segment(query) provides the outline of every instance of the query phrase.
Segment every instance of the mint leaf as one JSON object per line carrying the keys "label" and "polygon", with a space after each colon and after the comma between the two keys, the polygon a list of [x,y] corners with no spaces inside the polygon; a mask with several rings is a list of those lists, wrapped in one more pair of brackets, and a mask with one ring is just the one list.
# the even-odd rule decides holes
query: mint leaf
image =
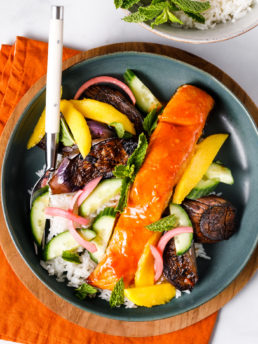
{"label": "mint leaf", "polygon": [[76,291],[75,296],[79,298],[80,300],[84,300],[88,295],[92,295],[97,293],[97,289],[90,285],[86,283],[83,283],[79,288],[75,289]]}
{"label": "mint leaf", "polygon": [[[155,22],[154,20],[151,24],[152,29],[155,25],[159,25],[167,22],[168,20],[168,18],[167,9],[164,9],[160,15],[156,17]],[[144,128],[148,133],[148,135],[150,135],[149,131],[148,131]]]}
{"label": "mint leaf", "polygon": [[141,133],[138,139],[138,145],[137,147],[129,158],[127,162],[127,165],[133,165],[136,167],[134,168],[135,174],[139,171],[139,170],[143,162],[144,161],[148,146],[148,142],[146,136],[145,137],[144,133]]}
{"label": "mint leaf", "polygon": [[124,285],[123,278],[121,278],[116,284],[111,294],[110,301],[109,301],[111,308],[117,307],[124,303]]}
{"label": "mint leaf", "polygon": [[168,9],[173,12],[175,11],[179,11],[179,9],[172,1],[174,0],[170,0],[169,4]]}
{"label": "mint leaf", "polygon": [[[144,129],[147,133],[150,136],[152,132],[156,127],[157,126],[158,116],[157,109],[153,109],[148,113],[144,119],[143,123],[143,127]],[[159,18],[158,16],[153,24],[155,25],[159,25],[160,24],[155,24],[156,20]],[[167,17],[167,14],[166,15]]]}
{"label": "mint leaf", "polygon": [[178,18],[170,11],[168,9],[168,17],[171,22],[176,23],[183,25],[183,22]]}
{"label": "mint leaf", "polygon": [[116,133],[119,138],[129,139],[130,138],[134,136],[130,133],[126,131],[125,130],[123,124],[119,122],[113,122],[109,124],[111,126],[115,128]]}
{"label": "mint leaf", "polygon": [[126,178],[133,179],[135,173],[134,172],[135,166],[133,165],[117,165],[114,170],[113,173],[117,178]]}
{"label": "mint leaf", "polygon": [[185,11],[185,15],[186,14],[190,17],[195,21],[203,24],[205,23],[205,19],[204,16],[203,16],[200,14],[188,12]]}
{"label": "mint leaf", "polygon": [[182,10],[187,12],[196,13],[200,13],[210,8],[210,3],[208,2],[201,2],[189,0],[171,0],[172,2]]}
{"label": "mint leaf", "polygon": [[146,20],[145,15],[143,15],[137,11],[137,12],[131,14],[123,18],[124,21],[128,22],[137,23],[144,22]]}
{"label": "mint leaf", "polygon": [[131,185],[131,180],[128,178],[124,179],[123,178],[122,184],[121,193],[118,204],[115,210],[120,213],[123,212],[123,211],[127,204],[129,190]]}
{"label": "mint leaf", "polygon": [[123,124],[119,122],[113,122],[109,124],[111,125],[110,126],[114,127],[117,135],[119,138],[123,138],[125,133],[125,130]]}
{"label": "mint leaf", "polygon": [[77,264],[80,264],[81,263],[78,253],[75,252],[70,250],[67,250],[62,252],[62,258],[67,261]]}
{"label": "mint leaf", "polygon": [[169,215],[151,224],[146,226],[147,229],[154,232],[161,232],[169,230],[177,226],[178,221],[175,215]]}
{"label": "mint leaf", "polygon": [[145,16],[145,20],[151,20],[158,16],[163,10],[163,9],[167,7],[167,2],[160,2],[162,3],[158,3],[155,5],[151,5],[144,7],[140,7],[138,11],[143,16]]}
{"label": "mint leaf", "polygon": [[120,8],[123,4],[123,0],[114,0],[114,2],[116,9]]}
{"label": "mint leaf", "polygon": [[136,174],[139,170],[144,160],[148,146],[148,142],[144,133],[141,133],[138,140],[138,145],[137,147],[129,158],[126,165],[117,165],[113,171],[114,176],[118,178],[123,178],[121,193],[120,197],[119,202],[116,208],[116,211],[122,212],[127,204],[128,194],[131,185],[135,178]]}
{"label": "mint leaf", "polygon": [[164,0],[166,1],[163,0],[152,0],[151,3],[151,5],[154,5],[166,2],[168,1]]}
{"label": "mint leaf", "polygon": [[59,137],[60,142],[62,142],[64,146],[72,146],[75,142],[70,130],[67,124],[62,116],[61,115],[60,122],[60,139]]}
{"label": "mint leaf", "polygon": [[123,3],[121,7],[124,9],[128,9],[139,2],[141,0],[123,0]]}

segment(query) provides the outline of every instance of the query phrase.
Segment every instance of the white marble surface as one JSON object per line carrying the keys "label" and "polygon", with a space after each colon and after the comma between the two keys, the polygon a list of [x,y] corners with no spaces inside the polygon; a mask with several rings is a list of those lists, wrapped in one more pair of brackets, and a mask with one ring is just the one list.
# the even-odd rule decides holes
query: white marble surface
{"label": "white marble surface", "polygon": [[[6,1],[0,0],[0,43],[10,44],[14,42],[15,36],[22,35],[41,40],[47,40],[48,30],[49,8],[51,4],[65,5],[64,44],[70,47],[85,50],[107,44],[128,41],[141,41],[165,44],[185,50],[202,57],[216,65],[223,70],[239,83],[244,90],[249,94],[256,104],[258,104],[258,27],[242,36],[229,41],[214,44],[200,45],[192,45],[170,41],[157,36],[145,30],[136,24],[129,24],[120,20],[123,15],[122,11],[116,11],[113,5],[113,0],[26,0],[10,0]],[[258,343],[258,328],[257,324],[258,314],[258,300],[257,296],[258,282],[258,273],[243,290],[220,311],[217,324],[211,342],[213,344],[243,343],[250,344]],[[1,340],[0,343],[9,343]]]}

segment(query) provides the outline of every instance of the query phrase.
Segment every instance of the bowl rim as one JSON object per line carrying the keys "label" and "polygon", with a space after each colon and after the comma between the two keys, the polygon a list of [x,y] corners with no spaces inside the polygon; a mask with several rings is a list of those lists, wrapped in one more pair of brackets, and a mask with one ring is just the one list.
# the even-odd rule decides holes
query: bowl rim
{"label": "bowl rim", "polygon": [[[247,112],[246,110],[242,103],[238,100],[234,94],[234,93],[218,80],[211,74],[207,73],[201,69],[194,66],[188,63],[182,61],[178,59],[172,58],[169,56],[165,56],[161,54],[157,54],[149,53],[152,55],[156,55],[163,58],[172,59],[180,63],[181,64],[182,63],[186,64],[191,68],[193,68],[198,69],[201,73],[205,73],[210,75],[208,76],[211,77],[215,79],[220,85],[227,89],[228,93],[229,91],[233,97],[239,102],[242,107],[244,107],[245,111],[247,114],[249,118],[253,123],[254,125],[254,122],[251,117],[248,110]],[[23,110],[21,114],[24,115],[24,114],[29,106],[31,106],[31,105],[39,95],[40,92],[42,92],[42,88],[41,88]],[[46,285],[34,271],[32,270],[33,272],[36,276],[38,278]],[[138,54],[141,52],[137,51],[130,51],[136,54]],[[250,256],[246,259],[246,260],[242,267],[243,268],[247,261]],[[19,120],[15,125],[17,129],[18,122],[21,120],[21,116]],[[120,54],[121,52],[117,51],[119,52],[113,53],[116,55]],[[10,140],[8,143],[9,146],[12,137],[10,135]],[[27,264],[28,265],[27,260],[26,262],[23,256],[21,256]],[[85,61],[87,59],[83,59],[81,62]],[[103,57],[102,53],[99,57]],[[107,55],[114,55],[112,54],[104,54]],[[68,302],[71,303],[73,303],[69,300]],[[240,271],[238,271],[237,275],[238,275]],[[134,321],[138,321],[136,320],[131,320]],[[9,227],[8,225],[8,229],[9,231]],[[30,270],[31,268],[29,264]],[[57,295],[60,297],[58,293]],[[153,320],[153,318],[149,320]],[[114,320],[114,317],[110,317],[113,318]],[[50,287],[48,286],[47,286],[48,288]],[[222,291],[224,289],[223,287]],[[102,314],[101,314],[102,316],[104,315]],[[160,316],[159,319],[161,319]],[[3,178],[2,181],[3,183]],[[235,277],[234,275],[234,277],[233,280]],[[226,285],[225,288],[227,287]],[[205,303],[207,302],[206,300]]]}

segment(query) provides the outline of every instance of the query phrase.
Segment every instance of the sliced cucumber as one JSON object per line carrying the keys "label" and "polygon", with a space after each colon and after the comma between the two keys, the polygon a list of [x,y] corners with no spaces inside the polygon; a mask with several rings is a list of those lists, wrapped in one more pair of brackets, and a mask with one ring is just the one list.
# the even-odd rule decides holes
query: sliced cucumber
{"label": "sliced cucumber", "polygon": [[221,182],[223,183],[232,185],[234,182],[234,180],[230,169],[219,163],[212,163],[205,174],[205,177],[208,179],[218,179],[220,183]]}
{"label": "sliced cucumber", "polygon": [[97,234],[96,238],[92,241],[96,246],[97,247],[97,251],[93,253],[91,253],[91,257],[94,261],[98,263],[104,256],[106,249],[112,233],[115,221],[115,213],[114,208],[105,208],[96,218],[92,225],[93,229]]}
{"label": "sliced cucumber", "polygon": [[162,105],[159,101],[152,93],[142,82],[134,73],[134,72],[128,69],[124,74],[124,78],[127,83],[132,91],[136,99],[136,103],[140,109],[144,112],[148,113],[152,110],[156,108],[156,107],[161,108]]}
{"label": "sliced cucumber", "polygon": [[[174,236],[174,240],[175,244],[176,252],[177,255],[181,255],[185,253],[191,246],[193,238],[193,233],[185,233]],[[192,227],[192,224],[185,210],[179,205],[171,203],[169,207],[171,215],[175,215],[177,218],[179,227]]]}
{"label": "sliced cucumber", "polygon": [[46,222],[45,209],[49,204],[49,192],[47,191],[41,194],[33,201],[31,209],[30,218],[32,233],[36,243],[41,246],[42,239],[44,234],[45,226]]}
{"label": "sliced cucumber", "polygon": [[207,195],[215,190],[215,189],[219,183],[219,179],[207,179],[203,178],[191,191],[187,196],[187,198],[194,200]]}
{"label": "sliced cucumber", "polygon": [[111,199],[120,194],[121,192],[122,183],[122,179],[109,179],[101,182],[90,195],[82,204],[79,209],[79,211],[80,215],[86,217],[90,214],[95,212],[107,202]]}
{"label": "sliced cucumber", "polygon": [[[59,234],[50,240],[47,244],[44,250],[43,254],[44,260],[50,260],[62,255],[64,251],[73,250],[77,249],[80,245],[74,239],[68,230]],[[96,233],[92,230],[88,229],[80,229],[79,232],[84,238],[84,239],[89,241],[95,238],[96,237]]]}

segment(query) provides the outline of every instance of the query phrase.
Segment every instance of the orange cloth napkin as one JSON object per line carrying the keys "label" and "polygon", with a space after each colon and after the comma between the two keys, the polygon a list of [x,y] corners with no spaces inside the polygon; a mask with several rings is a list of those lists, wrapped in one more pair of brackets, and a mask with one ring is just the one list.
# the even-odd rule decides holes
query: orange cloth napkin
{"label": "orange cloth napkin", "polygon": [[[86,329],[69,322],[51,311],[47,308],[26,289],[16,276],[9,265],[1,249],[0,250],[0,260],[1,264],[0,273],[1,288],[0,289],[0,338],[4,339],[29,344],[77,344],[86,343],[95,344],[99,343],[106,344],[110,343],[115,344],[156,344],[160,343],[169,344],[173,343],[182,344],[204,344],[208,343],[217,317],[216,313],[201,321],[184,329],[169,334],[154,337],[136,338],[117,337],[109,335],[100,334]],[[0,56],[0,135],[5,124],[19,100],[26,92],[40,77],[46,73],[47,59],[47,44],[45,43],[21,37],[17,37],[14,46],[6,45],[2,45]],[[78,51],[65,48],[63,52],[63,58],[64,60],[78,53]]]}

